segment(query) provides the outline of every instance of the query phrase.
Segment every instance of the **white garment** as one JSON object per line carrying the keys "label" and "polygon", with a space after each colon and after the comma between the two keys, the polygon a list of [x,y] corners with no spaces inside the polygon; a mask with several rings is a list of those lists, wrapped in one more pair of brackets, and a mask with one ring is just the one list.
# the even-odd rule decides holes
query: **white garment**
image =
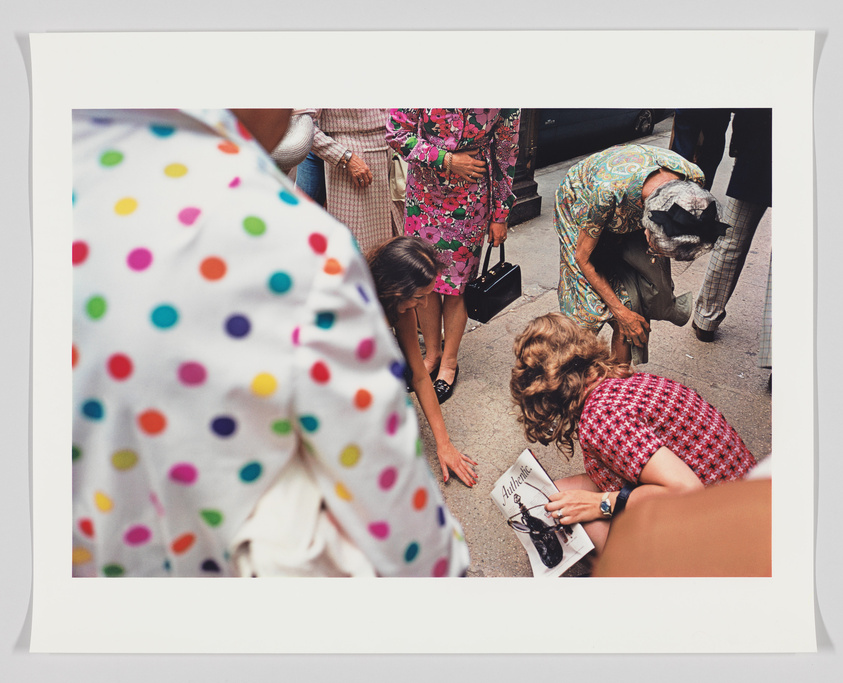
{"label": "white garment", "polygon": [[[301,464],[312,476],[298,513],[294,508],[278,519],[276,543],[311,549],[339,542],[339,554],[351,546],[359,549],[379,576],[459,576],[466,571],[469,556],[459,525],[447,510],[421,450],[415,413],[403,392],[403,358],[384,320],[369,273],[347,230],[298,192],[228,110],[74,112],[73,573],[78,576],[216,576],[236,573],[232,553],[249,532],[242,527],[266,492],[270,523],[258,518],[260,535],[272,537],[272,512],[280,476]],[[304,553],[284,563],[283,573],[333,573]],[[349,544],[327,526],[321,505],[337,520]],[[360,564],[334,554],[332,561],[359,571]]]}

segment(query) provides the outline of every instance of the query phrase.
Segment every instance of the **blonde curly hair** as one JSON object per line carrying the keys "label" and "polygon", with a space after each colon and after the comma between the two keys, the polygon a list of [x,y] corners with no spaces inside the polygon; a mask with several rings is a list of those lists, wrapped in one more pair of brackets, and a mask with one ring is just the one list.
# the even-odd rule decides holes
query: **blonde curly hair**
{"label": "blonde curly hair", "polygon": [[546,444],[553,442],[562,453],[570,458],[573,453],[573,439],[577,438],[577,427],[587,394],[595,381],[608,378],[626,378],[634,373],[628,364],[614,360],[607,343],[599,339],[595,333],[580,327],[571,319],[559,313],[550,313],[533,320],[515,340],[514,349],[516,361],[511,373],[510,388],[513,400],[521,411],[517,419],[523,425],[528,441]]}

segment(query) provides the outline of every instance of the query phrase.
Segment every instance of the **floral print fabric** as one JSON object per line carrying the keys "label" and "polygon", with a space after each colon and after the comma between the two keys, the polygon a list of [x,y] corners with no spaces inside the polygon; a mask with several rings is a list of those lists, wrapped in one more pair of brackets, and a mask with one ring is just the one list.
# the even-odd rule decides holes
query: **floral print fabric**
{"label": "floral print fabric", "polygon": [[[437,247],[446,269],[437,280],[435,292],[454,295],[461,294],[468,281],[476,275],[484,239],[491,222],[506,223],[515,200],[512,185],[518,154],[519,109],[391,109],[386,141],[408,161],[404,234],[420,237]],[[485,160],[487,172],[476,181],[466,181],[444,169],[446,152],[458,152],[479,149],[478,158]]]}
{"label": "floral print fabric", "polygon": [[[700,169],[673,152],[660,148],[642,145],[621,145],[592,155],[571,168],[557,190],[554,217],[554,223],[560,242],[560,277],[558,295],[561,312],[575,320],[583,327],[597,331],[611,318],[611,313],[575,262],[576,244],[581,231],[596,239],[606,230],[618,236],[642,229],[643,204],[642,191],[644,182],[649,175],[660,168],[671,170],[700,185],[705,181]],[[619,280],[610,273],[601,273],[607,278],[624,305],[628,305],[629,299]]]}
{"label": "floral print fabric", "polygon": [[[458,523],[449,513],[421,450],[415,413],[403,392],[403,358],[385,321],[367,268],[348,230],[297,191],[229,111],[184,112],[74,112],[73,203],[73,576],[223,576],[233,574],[231,542],[257,503],[293,458],[301,460],[315,481],[327,509],[380,576],[460,576],[467,570],[468,552]],[[310,534],[302,518],[279,519],[279,523]]]}

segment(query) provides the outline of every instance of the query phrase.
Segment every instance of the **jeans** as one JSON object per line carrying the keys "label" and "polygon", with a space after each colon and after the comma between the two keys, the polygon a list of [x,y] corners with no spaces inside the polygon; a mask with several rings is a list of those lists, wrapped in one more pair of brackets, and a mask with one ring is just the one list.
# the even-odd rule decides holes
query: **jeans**
{"label": "jeans", "polygon": [[296,185],[300,188],[318,204],[324,205],[326,200],[325,180],[324,171],[324,162],[311,151],[302,163],[297,167],[296,176]]}

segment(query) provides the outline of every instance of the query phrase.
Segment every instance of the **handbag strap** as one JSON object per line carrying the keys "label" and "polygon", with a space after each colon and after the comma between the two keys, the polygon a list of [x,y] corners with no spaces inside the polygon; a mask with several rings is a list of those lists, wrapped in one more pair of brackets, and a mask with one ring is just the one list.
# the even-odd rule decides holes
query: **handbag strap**
{"label": "handbag strap", "polygon": [[[487,274],[488,270],[490,256],[494,246],[490,243],[487,248],[484,261],[481,277],[483,277]],[[505,259],[505,255],[504,244],[503,242],[499,245],[500,251],[500,259],[498,265],[504,264]]]}

